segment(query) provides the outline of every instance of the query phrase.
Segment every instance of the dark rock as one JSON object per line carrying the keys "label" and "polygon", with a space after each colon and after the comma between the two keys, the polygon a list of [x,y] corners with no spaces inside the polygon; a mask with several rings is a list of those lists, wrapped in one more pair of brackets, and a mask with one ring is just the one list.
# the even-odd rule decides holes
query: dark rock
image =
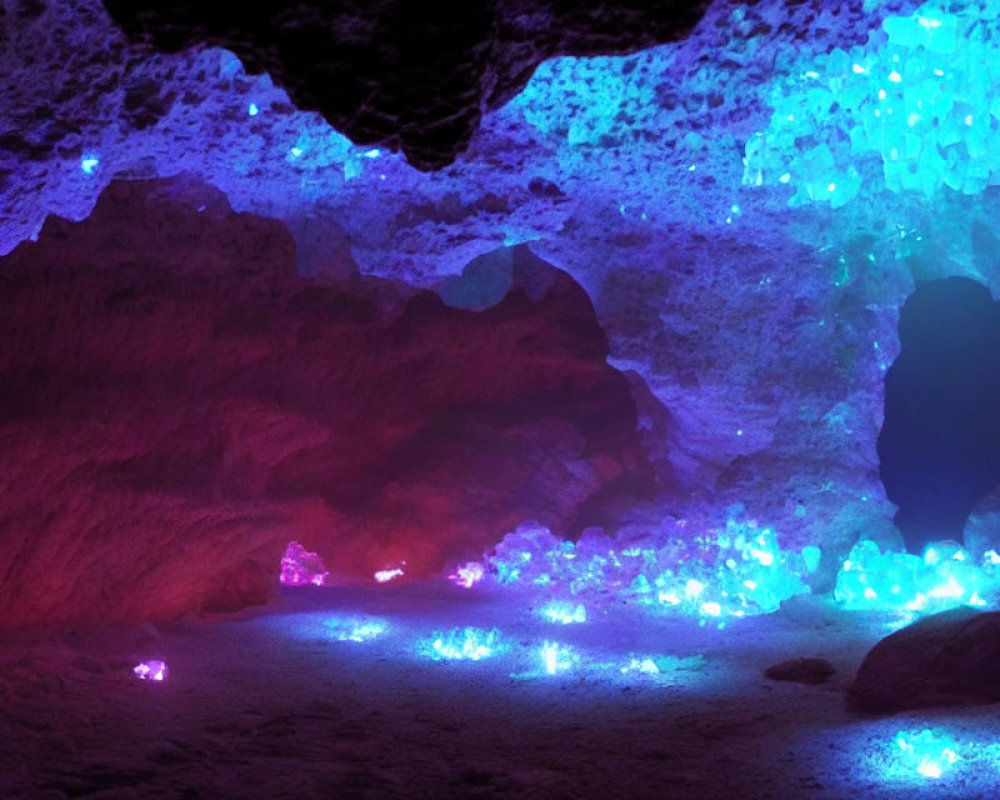
{"label": "dark rock", "polygon": [[1000,700],[1000,612],[980,612],[968,607],[962,607],[925,618],[888,636],[875,645],[862,662],[850,692],[852,703],[858,710],[870,712],[891,712],[920,708],[994,703]]}
{"label": "dark rock", "polygon": [[478,129],[482,110],[502,106],[523,88],[539,63],[552,56],[622,54],[683,37],[702,16],[709,3],[673,1],[605,3],[600,0],[495,0],[491,2],[452,3],[393,0],[284,3],[273,0],[250,5],[227,2],[103,0],[106,8],[127,35],[170,53],[199,45],[222,46],[236,53],[250,73],[268,72],[276,83],[284,87],[299,109],[319,110],[332,125],[359,144],[375,144],[403,150],[411,164],[422,169],[436,169],[450,164]]}
{"label": "dark rock", "polygon": [[807,658],[803,657],[785,661],[770,667],[765,671],[765,676],[771,680],[796,682],[815,685],[824,683],[836,670],[828,660],[820,658]]}

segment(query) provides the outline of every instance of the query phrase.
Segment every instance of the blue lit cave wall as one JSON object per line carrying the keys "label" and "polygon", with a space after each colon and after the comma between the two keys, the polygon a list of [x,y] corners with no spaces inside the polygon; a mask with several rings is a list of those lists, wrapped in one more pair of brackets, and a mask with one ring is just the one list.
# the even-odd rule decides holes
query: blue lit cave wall
{"label": "blue lit cave wall", "polygon": [[[767,530],[782,552],[821,552],[805,579],[815,592],[832,590],[843,560],[860,538],[894,550],[923,541],[960,536],[970,506],[978,557],[999,539],[988,471],[975,467],[975,490],[958,490],[959,471],[900,478],[908,468],[879,463],[888,374],[891,409],[906,405],[898,322],[909,297],[915,310],[943,279],[961,277],[994,296],[1000,291],[996,241],[1000,171],[1000,19],[992,2],[713,3],[674,29],[595,14],[597,32],[575,38],[550,7],[499,3],[490,39],[468,45],[478,83],[435,84],[422,69],[396,72],[380,90],[378,68],[328,70],[365,112],[336,115],[317,96],[324,68],[295,85],[273,42],[254,50],[251,30],[226,39],[221,17],[190,32],[180,4],[157,44],[135,19],[117,24],[97,0],[4,4],[0,32],[0,277],[21,294],[17,323],[2,328],[8,378],[16,370],[20,387],[0,418],[0,437],[25,449],[15,463],[0,450],[4,488],[24,500],[0,506],[0,574],[18,575],[19,592],[52,574],[69,588],[84,579],[122,615],[163,615],[200,602],[212,581],[229,586],[225,607],[257,597],[284,544],[295,537],[355,578],[408,559],[426,574],[495,543],[529,514],[545,516],[558,535],[607,535],[641,543],[712,538],[726,530]],[[216,313],[204,297],[226,298],[227,314],[202,331],[233,368],[264,370],[228,383],[207,429],[193,434],[169,416],[131,451],[77,458],[68,449],[119,412],[100,402],[104,388],[141,385],[147,398],[176,391],[166,362],[185,352],[210,395],[211,360],[177,334]],[[392,352],[409,352],[412,371],[364,390],[355,420],[391,404],[401,386],[439,398],[414,417],[392,417],[367,441],[354,423],[349,448],[330,432],[329,404],[359,388],[353,377],[329,378],[303,401],[265,358],[277,336],[307,374],[341,344],[330,320],[345,326],[371,325]],[[38,409],[67,395],[53,376],[84,373],[73,348],[31,349],[63,308],[59,287],[93,272],[106,294],[91,293],[63,334],[83,347],[98,311],[148,322],[149,348],[130,351],[136,328],[106,321],[106,380],[65,384],[90,398],[38,445]],[[537,319],[458,359],[487,373],[497,353],[534,353],[534,368],[506,382],[510,405],[491,409],[484,391],[474,412],[448,401],[432,353],[469,337],[447,313],[467,321]],[[558,386],[545,384],[554,349],[574,358],[575,411],[558,414]],[[161,560],[135,603],[120,539]],[[141,239],[184,261],[147,276],[129,252]],[[178,452],[203,454],[219,471],[169,483]],[[43,525],[45,515],[105,521],[85,545],[66,547],[73,524]],[[480,503],[472,515],[440,486],[462,486],[471,469]],[[33,252],[60,243],[42,286],[31,285]],[[474,456],[483,438],[509,445],[502,469]],[[382,27],[359,20],[342,31],[351,42],[381,41]],[[227,424],[228,397],[250,395],[258,413]],[[70,619],[81,608],[68,588],[44,613]],[[924,441],[891,418],[882,443],[898,435],[911,450]],[[126,235],[124,209],[151,226],[141,237]],[[467,437],[447,445],[450,421],[461,410]],[[987,334],[970,332],[962,354],[989,349]],[[418,478],[399,464],[437,469],[417,493]],[[418,100],[423,117],[392,103],[404,95]],[[457,518],[466,522],[435,541],[439,522]],[[359,360],[350,375],[392,372]],[[943,498],[932,507],[903,500],[915,493]],[[519,478],[494,495],[489,475]],[[102,502],[125,482],[129,503]],[[162,501],[150,515],[140,500],[151,492]],[[294,424],[277,410],[295,405]],[[409,460],[392,460],[405,441]],[[199,580],[182,584],[194,563]]]}

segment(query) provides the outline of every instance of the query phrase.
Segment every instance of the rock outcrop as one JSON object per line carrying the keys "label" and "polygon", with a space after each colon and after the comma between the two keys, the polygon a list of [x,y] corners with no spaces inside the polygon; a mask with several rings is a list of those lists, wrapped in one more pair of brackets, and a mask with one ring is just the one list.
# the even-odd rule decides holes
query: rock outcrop
{"label": "rock outcrop", "polygon": [[650,490],[651,472],[636,438],[636,414],[627,379],[605,363],[607,343],[586,294],[569,278],[522,249],[513,255],[513,288],[494,306],[480,313],[447,307],[436,295],[376,279],[321,281],[296,275],[293,240],[280,222],[232,212],[220,192],[183,177],[171,180],[112,183],[83,224],[50,218],[37,243],[26,243],[0,261],[0,592],[0,625],[168,617],[193,609],[229,610],[266,598],[288,541],[301,540],[342,577],[369,578],[374,570],[405,561],[408,575],[425,575],[456,558],[475,556],[527,517],[565,533],[599,520],[603,510]]}
{"label": "rock outcrop", "polygon": [[882,713],[921,708],[994,703],[1000,700],[1000,672],[996,669],[1000,659],[1000,612],[980,612],[968,607],[961,607],[925,618],[882,639],[867,655],[861,665],[850,691],[851,702],[860,711]]}

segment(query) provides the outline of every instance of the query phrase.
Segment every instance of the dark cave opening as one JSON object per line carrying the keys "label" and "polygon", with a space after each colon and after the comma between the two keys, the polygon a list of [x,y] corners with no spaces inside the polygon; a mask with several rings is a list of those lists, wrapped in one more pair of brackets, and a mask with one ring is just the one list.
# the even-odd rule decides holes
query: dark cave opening
{"label": "dark cave opening", "polygon": [[878,442],[881,476],[889,499],[899,507],[895,519],[909,551],[919,553],[931,541],[946,539],[962,541],[964,524],[977,501],[1000,483],[1000,417],[996,414],[1000,383],[1000,308],[985,287],[969,278],[955,278],[920,282],[902,309],[899,325],[901,354],[885,375],[885,420]]}

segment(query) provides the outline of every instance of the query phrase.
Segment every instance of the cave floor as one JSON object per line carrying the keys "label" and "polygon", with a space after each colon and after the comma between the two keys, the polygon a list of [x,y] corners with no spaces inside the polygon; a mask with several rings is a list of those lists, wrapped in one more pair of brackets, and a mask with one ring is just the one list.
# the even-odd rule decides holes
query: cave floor
{"label": "cave floor", "polygon": [[[170,624],[6,634],[0,641],[0,798],[389,798],[713,798],[994,797],[1000,784],[1000,722],[993,707],[912,712],[883,718],[859,717],[845,708],[846,689],[867,649],[890,630],[884,618],[841,611],[817,598],[803,597],[771,615],[732,621],[723,631],[685,619],[648,616],[620,604],[581,625],[553,625],[532,612],[532,598],[496,588],[463,590],[444,582],[382,587],[284,589],[277,604],[234,619],[184,619]],[[957,742],[960,760],[938,781],[924,778],[900,762],[897,731],[945,730]],[[508,649],[481,660],[432,660],[434,633],[469,627],[499,630]],[[762,673],[773,663],[802,656],[824,657],[838,669],[829,681],[819,686],[770,681]],[[165,659],[171,672],[162,683],[137,680],[131,669],[139,660]],[[547,641],[563,645],[549,675],[540,650]],[[656,674],[628,668],[648,658],[659,666]],[[337,636],[361,638],[386,627],[369,641],[338,641]]]}

